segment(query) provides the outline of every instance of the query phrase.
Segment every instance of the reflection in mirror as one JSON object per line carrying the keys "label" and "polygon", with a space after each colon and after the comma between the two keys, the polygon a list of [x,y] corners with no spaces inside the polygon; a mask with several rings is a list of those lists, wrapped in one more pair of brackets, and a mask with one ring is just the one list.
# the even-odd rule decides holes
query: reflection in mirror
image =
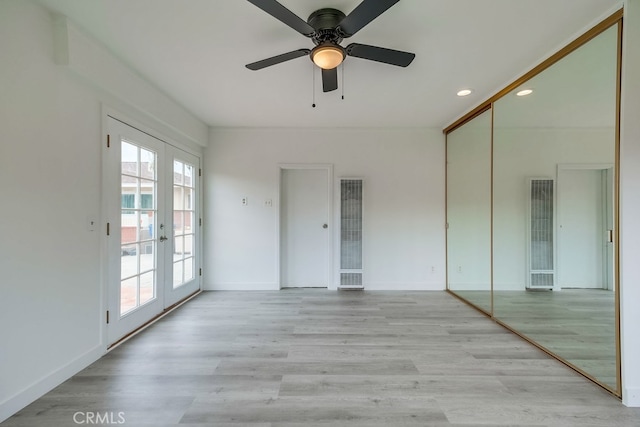
{"label": "reflection in mirror", "polygon": [[447,265],[448,289],[490,314],[491,311],[491,153],[491,111],[488,110],[447,135]]}
{"label": "reflection in mirror", "polygon": [[[614,210],[616,147],[616,113],[618,28],[616,24],[494,103],[494,139],[493,296],[494,317],[545,348],[612,390],[618,390],[614,270]],[[524,88],[534,91],[525,97],[515,95]]]}

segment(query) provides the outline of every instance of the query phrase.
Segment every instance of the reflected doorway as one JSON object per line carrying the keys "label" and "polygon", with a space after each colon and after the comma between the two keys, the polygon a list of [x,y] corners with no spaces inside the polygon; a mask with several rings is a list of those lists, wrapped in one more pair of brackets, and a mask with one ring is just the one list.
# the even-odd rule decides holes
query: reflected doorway
{"label": "reflected doorway", "polygon": [[563,165],[558,168],[558,245],[558,288],[591,289],[614,290],[613,264],[613,166],[571,166]]}

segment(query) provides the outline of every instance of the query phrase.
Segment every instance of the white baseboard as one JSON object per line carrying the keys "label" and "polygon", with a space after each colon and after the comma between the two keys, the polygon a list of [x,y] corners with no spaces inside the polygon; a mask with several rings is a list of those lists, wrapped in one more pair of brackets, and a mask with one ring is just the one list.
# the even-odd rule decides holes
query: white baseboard
{"label": "white baseboard", "polygon": [[640,407],[640,388],[624,388],[622,396],[622,402],[625,406],[630,407]]}
{"label": "white baseboard", "polygon": [[425,282],[403,283],[377,282],[368,282],[364,281],[364,291],[368,290],[373,291],[373,290],[388,291],[441,291],[445,290],[445,286],[443,282],[431,283]]}
{"label": "white baseboard", "polygon": [[490,283],[480,283],[458,282],[450,282],[449,285],[450,289],[456,291],[490,291]]}
{"label": "white baseboard", "polygon": [[104,352],[104,346],[98,345],[88,351],[67,364],[63,366],[19,392],[0,403],[0,423],[62,383],[103,356]]}
{"label": "white baseboard", "polygon": [[[367,282],[363,284],[365,290],[403,291],[440,291],[445,290],[445,285],[441,282],[430,283],[426,282],[402,283],[378,282]],[[272,282],[266,282],[244,283],[222,283],[204,284],[203,291],[266,291],[279,290],[279,284]],[[328,285],[327,290],[335,290],[339,287],[335,285]]]}
{"label": "white baseboard", "polygon": [[278,290],[280,289],[278,284],[273,282],[257,282],[253,283],[221,283],[205,284],[202,290],[209,291],[221,290],[240,291],[267,291]]}

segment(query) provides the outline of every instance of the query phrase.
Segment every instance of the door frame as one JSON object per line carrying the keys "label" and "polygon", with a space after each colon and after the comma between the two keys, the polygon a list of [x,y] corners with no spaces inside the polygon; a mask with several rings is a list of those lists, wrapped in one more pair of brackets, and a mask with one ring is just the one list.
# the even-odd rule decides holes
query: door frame
{"label": "door frame", "polygon": [[334,233],[334,220],[333,197],[334,193],[333,184],[333,164],[326,164],[282,163],[277,165],[277,172],[278,194],[276,206],[276,245],[277,249],[275,255],[277,287],[278,290],[282,289],[282,270],[281,266],[282,254],[282,210],[281,205],[283,188],[282,187],[282,182],[285,170],[322,170],[327,172],[327,197],[328,215],[327,222],[329,231],[327,247],[327,263],[326,267],[327,289],[337,289],[333,279]]}
{"label": "door frame", "polygon": [[109,119],[112,118],[130,126],[168,145],[179,149],[199,158],[199,176],[200,182],[197,189],[198,206],[196,216],[199,223],[197,234],[196,245],[199,253],[196,259],[195,270],[200,272],[202,267],[203,245],[201,220],[203,211],[203,186],[200,174],[203,167],[203,151],[194,145],[179,142],[162,132],[166,125],[149,116],[139,116],[136,111],[132,110],[126,113],[106,103],[101,103],[101,133],[100,142],[101,164],[100,213],[96,229],[100,234],[100,269],[101,273],[99,281],[100,290],[99,311],[97,315],[100,326],[99,342],[104,354],[121,342],[136,334],[159,319],[170,311],[186,302],[202,291],[203,287],[202,275],[198,274],[196,277],[198,281],[198,291],[166,309],[157,316],[112,346],[109,344],[108,334],[107,313],[110,307],[109,294],[109,286],[111,277],[109,253],[109,237],[106,232],[110,213],[109,196],[111,189],[110,175],[109,126]]}
{"label": "door frame", "polygon": [[[611,197],[611,206],[609,204],[609,200],[605,200],[602,207],[603,212],[602,225],[602,243],[605,244],[604,232],[607,228],[607,209],[611,207],[615,209],[616,203],[615,196],[617,189],[613,188],[608,191],[605,187],[612,178],[615,171],[615,163],[587,163],[585,164],[558,164],[556,174],[557,189],[556,190],[556,197],[557,213],[555,217],[556,227],[557,229],[562,214],[562,204],[564,188],[563,182],[561,176],[562,171],[578,170],[589,171],[598,171],[602,173],[601,186],[600,190],[603,198]],[[601,289],[614,291],[616,288],[616,279],[615,274],[610,276],[609,265],[615,266],[616,258],[615,246],[611,248],[613,259],[609,262],[607,250],[603,250],[603,275],[602,279],[605,286]],[[616,212],[612,212],[610,220],[614,220],[612,226],[614,241],[616,234],[616,226],[615,222]],[[561,234],[556,228],[557,242],[557,247],[561,248]],[[561,268],[560,261],[558,258],[557,265],[557,270]],[[561,290],[561,284],[558,280],[558,290]],[[616,245],[615,241],[611,244]]]}

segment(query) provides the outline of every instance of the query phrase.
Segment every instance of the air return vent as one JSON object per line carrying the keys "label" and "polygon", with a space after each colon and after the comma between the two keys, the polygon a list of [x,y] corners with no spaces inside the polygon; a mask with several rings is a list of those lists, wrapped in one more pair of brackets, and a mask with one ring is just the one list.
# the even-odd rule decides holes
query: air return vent
{"label": "air return vent", "polygon": [[340,192],[341,196],[340,219],[340,289],[363,289],[362,274],[362,197],[363,183],[362,179],[341,179],[340,184],[341,188]]}
{"label": "air return vent", "polygon": [[552,179],[529,179],[529,186],[529,246],[528,273],[527,288],[532,289],[553,289],[555,280],[554,255],[554,183]]}

